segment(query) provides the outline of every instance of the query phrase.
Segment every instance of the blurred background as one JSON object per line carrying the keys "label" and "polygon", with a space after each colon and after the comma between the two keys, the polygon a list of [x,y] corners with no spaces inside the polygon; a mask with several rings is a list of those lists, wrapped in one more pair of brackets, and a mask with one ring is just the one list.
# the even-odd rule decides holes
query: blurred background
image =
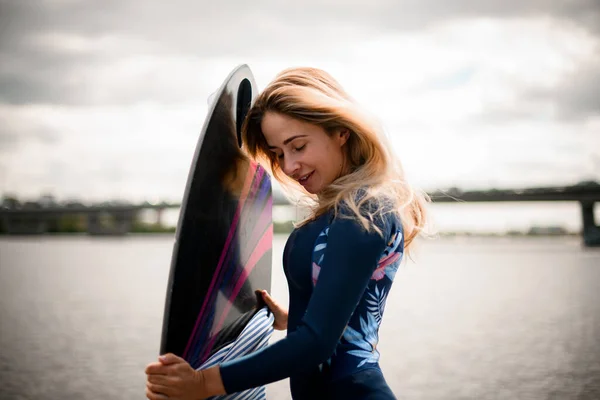
{"label": "blurred background", "polygon": [[[330,72],[361,105],[378,118],[403,163],[410,183],[432,195],[431,225],[437,236],[421,240],[397,277],[380,334],[383,370],[398,398],[410,399],[600,399],[600,261],[598,221],[600,197],[600,5],[596,0],[474,1],[307,1],[290,4],[272,1],[246,2],[168,1],[0,0],[0,348],[0,399],[144,398],[144,366],[155,359],[159,347],[165,289],[179,207],[196,142],[208,108],[208,99],[235,66],[248,63],[261,90],[280,70],[292,66],[315,66]],[[273,294],[287,303],[287,286],[281,271],[281,250],[298,209],[287,204],[276,188]],[[286,381],[269,386],[271,399],[289,399]]]}

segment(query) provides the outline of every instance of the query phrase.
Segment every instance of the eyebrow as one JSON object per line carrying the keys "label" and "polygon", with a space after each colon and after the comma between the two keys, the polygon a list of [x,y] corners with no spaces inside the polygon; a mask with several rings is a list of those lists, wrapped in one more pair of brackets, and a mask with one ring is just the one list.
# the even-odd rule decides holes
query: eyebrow
{"label": "eyebrow", "polygon": [[[283,142],[283,145],[286,145],[292,141],[298,138],[306,137],[308,135],[296,135],[291,137],[290,137]],[[276,146],[269,146],[269,150],[270,149],[278,148]]]}

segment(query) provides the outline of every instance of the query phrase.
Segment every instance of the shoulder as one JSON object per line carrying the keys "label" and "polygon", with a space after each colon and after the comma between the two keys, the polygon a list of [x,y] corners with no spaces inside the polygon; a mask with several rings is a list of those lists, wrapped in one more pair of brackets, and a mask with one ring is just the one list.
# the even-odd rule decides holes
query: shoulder
{"label": "shoulder", "polygon": [[395,202],[387,196],[382,194],[374,195],[368,194],[365,190],[361,190],[352,196],[352,200],[342,200],[332,214],[332,227],[336,225],[342,225],[350,232],[376,237],[386,242],[398,232],[402,230],[402,226],[398,210],[395,209]]}

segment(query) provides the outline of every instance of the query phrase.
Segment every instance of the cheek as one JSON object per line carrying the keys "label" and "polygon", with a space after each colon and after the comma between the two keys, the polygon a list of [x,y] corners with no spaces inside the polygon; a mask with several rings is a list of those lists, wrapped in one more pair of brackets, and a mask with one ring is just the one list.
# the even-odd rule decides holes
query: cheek
{"label": "cheek", "polygon": [[330,165],[335,166],[339,166],[341,163],[343,159],[343,154],[340,148],[336,147],[330,145],[325,148],[322,156],[324,160],[327,160]]}
{"label": "cheek", "polygon": [[339,172],[341,164],[341,160],[336,153],[329,152],[323,152],[319,160],[320,171],[322,175],[328,179],[334,178]]}

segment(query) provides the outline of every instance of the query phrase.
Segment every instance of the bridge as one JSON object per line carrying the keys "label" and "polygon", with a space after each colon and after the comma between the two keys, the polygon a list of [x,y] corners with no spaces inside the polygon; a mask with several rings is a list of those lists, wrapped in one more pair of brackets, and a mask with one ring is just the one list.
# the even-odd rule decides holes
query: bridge
{"label": "bridge", "polygon": [[561,187],[546,187],[522,189],[508,189],[502,190],[494,189],[483,191],[464,191],[454,188],[447,191],[436,191],[428,194],[433,203],[461,202],[551,202],[562,202],[572,201],[580,203],[583,225],[582,234],[585,246],[600,246],[600,228],[596,223],[594,216],[594,204],[600,201],[600,184],[593,182],[582,182],[576,185]]}
{"label": "bridge", "polygon": [[[0,229],[10,234],[42,234],[52,230],[61,218],[67,215],[77,215],[86,220],[86,231],[93,235],[108,234],[114,235],[128,233],[141,210],[155,210],[157,214],[156,224],[160,224],[163,211],[169,208],[180,208],[180,203],[162,203],[156,204],[144,203],[135,205],[123,204],[119,205],[103,204],[97,205],[53,206],[36,208],[0,209]],[[455,188],[444,191],[435,191],[427,193],[434,203],[470,202],[524,202],[572,201],[580,203],[583,225],[582,234],[585,246],[600,246],[600,228],[596,223],[594,216],[594,204],[600,201],[600,184],[595,182],[582,182],[575,185],[560,187],[547,187],[520,189],[497,189],[473,191],[465,191]],[[284,196],[275,191],[274,196],[274,205],[282,206],[291,205]]]}
{"label": "bridge", "polygon": [[78,217],[76,223],[82,225],[87,233],[93,235],[123,235],[130,232],[134,222],[138,219],[139,213],[145,210],[156,210],[156,224],[161,225],[163,211],[170,208],[180,208],[180,204],[163,202],[158,204],[145,203],[139,204],[104,204],[88,205],[78,204],[65,206],[55,205],[43,207],[36,207],[31,205],[27,207],[14,209],[0,209],[0,230],[12,234],[41,234],[57,231],[60,220],[67,216]]}

